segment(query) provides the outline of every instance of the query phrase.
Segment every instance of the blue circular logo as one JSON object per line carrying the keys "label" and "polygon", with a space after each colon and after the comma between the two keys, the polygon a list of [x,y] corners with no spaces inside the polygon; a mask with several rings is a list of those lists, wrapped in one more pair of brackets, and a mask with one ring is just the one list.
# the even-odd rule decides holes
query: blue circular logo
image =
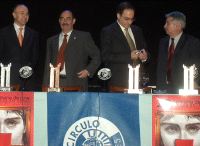
{"label": "blue circular logo", "polygon": [[92,116],[94,117],[86,117],[81,119],[77,121],[73,124],[70,127],[67,131],[64,138],[63,146],[125,146],[124,140],[120,131],[119,130],[113,123],[106,119],[101,117],[96,117]]}

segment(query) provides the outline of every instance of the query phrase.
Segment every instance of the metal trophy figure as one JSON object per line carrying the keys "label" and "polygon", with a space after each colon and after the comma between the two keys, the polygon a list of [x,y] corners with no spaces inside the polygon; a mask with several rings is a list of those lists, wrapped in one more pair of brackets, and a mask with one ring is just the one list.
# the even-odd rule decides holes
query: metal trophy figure
{"label": "metal trophy figure", "polygon": [[195,90],[194,87],[194,78],[195,72],[194,74],[195,70],[195,65],[193,65],[189,67],[188,67],[183,64],[184,74],[184,89],[179,89],[179,94],[184,95],[196,95],[198,94],[198,90]]}
{"label": "metal trophy figure", "polygon": [[132,93],[141,94],[143,93],[142,89],[139,89],[139,72],[140,64],[139,64],[134,68],[129,64],[128,63],[129,72],[129,76],[128,89],[128,93]]}
{"label": "metal trophy figure", "polygon": [[32,76],[33,72],[32,68],[29,66],[24,66],[20,68],[19,73],[20,76],[23,80],[23,86],[21,88],[22,91],[26,91],[25,87],[27,79]]}
{"label": "metal trophy figure", "polygon": [[1,82],[0,91],[11,91],[10,82],[10,73],[11,63],[10,63],[6,66],[5,66],[1,63],[0,62],[1,70]]}
{"label": "metal trophy figure", "polygon": [[111,70],[108,68],[103,68],[99,70],[97,74],[99,79],[103,80],[107,80],[111,78],[112,74],[111,75]]}
{"label": "metal trophy figure", "polygon": [[112,74],[110,69],[108,68],[101,68],[97,73],[99,79],[102,80],[102,84],[101,91],[105,91],[106,93],[107,89],[107,80],[109,80],[111,78]]}
{"label": "metal trophy figure", "polygon": [[48,92],[60,92],[61,90],[59,85],[60,77],[60,71],[61,63],[58,64],[57,67],[54,67],[50,62],[50,80],[48,90]]}

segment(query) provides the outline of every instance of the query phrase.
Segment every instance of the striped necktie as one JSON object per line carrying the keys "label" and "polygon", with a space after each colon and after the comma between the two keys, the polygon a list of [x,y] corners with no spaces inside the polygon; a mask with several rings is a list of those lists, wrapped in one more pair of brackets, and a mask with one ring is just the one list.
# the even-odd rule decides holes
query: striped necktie
{"label": "striped necktie", "polygon": [[57,60],[56,64],[57,66],[60,62],[61,64],[61,68],[60,69],[62,70],[64,66],[64,55],[65,49],[67,46],[67,36],[65,33],[63,40],[63,41],[61,45],[57,56]]}

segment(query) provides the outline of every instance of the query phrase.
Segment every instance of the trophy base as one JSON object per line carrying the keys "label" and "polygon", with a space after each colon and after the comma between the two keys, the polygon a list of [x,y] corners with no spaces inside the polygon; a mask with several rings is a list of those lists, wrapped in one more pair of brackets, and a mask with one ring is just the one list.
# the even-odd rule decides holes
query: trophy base
{"label": "trophy base", "polygon": [[2,92],[7,91],[12,91],[11,88],[12,87],[0,87],[0,91],[4,91]]}
{"label": "trophy base", "polygon": [[61,89],[59,88],[48,88],[48,92],[61,92]]}
{"label": "trophy base", "polygon": [[133,94],[131,93],[136,94],[142,94],[143,92],[143,90],[141,89],[129,89],[128,88],[127,93]]}
{"label": "trophy base", "polygon": [[179,89],[179,94],[182,95],[198,95],[198,90],[194,90],[188,89],[184,90],[186,89]]}

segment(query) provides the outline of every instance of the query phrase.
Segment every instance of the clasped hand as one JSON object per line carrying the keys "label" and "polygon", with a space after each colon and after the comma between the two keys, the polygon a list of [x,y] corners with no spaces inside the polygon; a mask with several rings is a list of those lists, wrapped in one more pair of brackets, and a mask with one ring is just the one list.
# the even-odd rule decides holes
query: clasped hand
{"label": "clasped hand", "polygon": [[145,49],[141,49],[143,50],[135,50],[131,52],[131,59],[134,60],[138,60],[138,59],[142,61],[146,61],[147,59],[147,51],[146,53]]}

